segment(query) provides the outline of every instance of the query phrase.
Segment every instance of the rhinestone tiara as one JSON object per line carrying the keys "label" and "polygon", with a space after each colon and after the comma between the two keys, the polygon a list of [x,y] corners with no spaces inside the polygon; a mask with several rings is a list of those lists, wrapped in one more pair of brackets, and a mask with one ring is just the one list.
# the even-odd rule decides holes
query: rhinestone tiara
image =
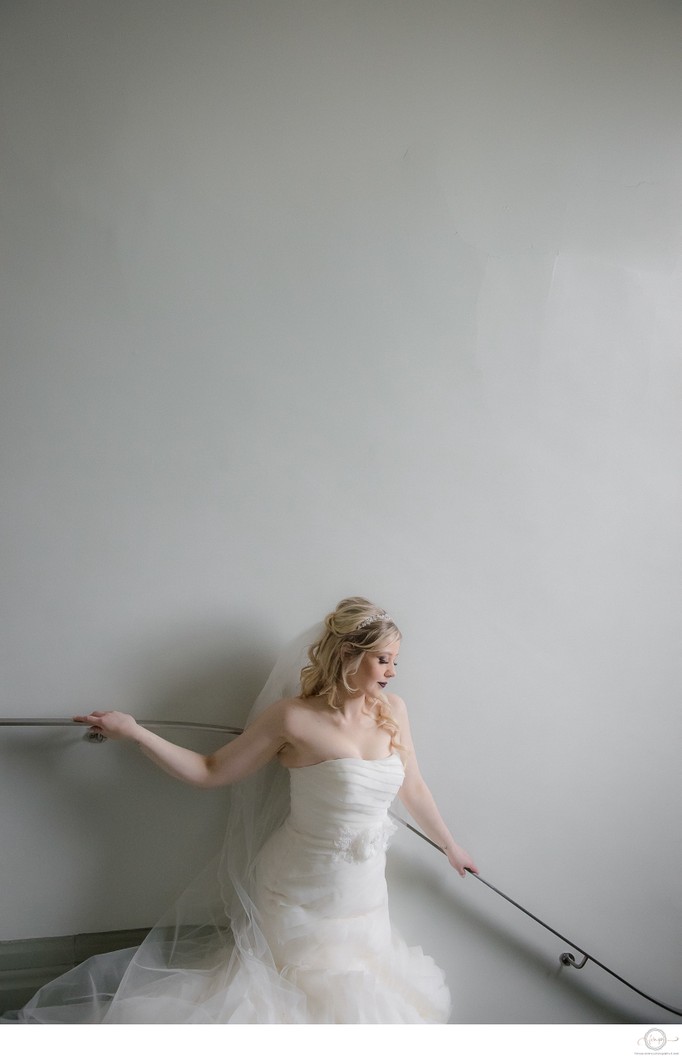
{"label": "rhinestone tiara", "polygon": [[378,621],[393,621],[386,611],[383,610],[375,614],[368,616],[358,623],[355,630],[358,631],[367,626]]}

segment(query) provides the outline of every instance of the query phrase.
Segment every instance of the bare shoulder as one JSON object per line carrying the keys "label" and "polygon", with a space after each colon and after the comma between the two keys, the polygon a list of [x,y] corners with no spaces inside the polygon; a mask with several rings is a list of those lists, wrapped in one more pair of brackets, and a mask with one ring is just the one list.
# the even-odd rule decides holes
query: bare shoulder
{"label": "bare shoulder", "polygon": [[252,727],[257,726],[261,728],[283,728],[286,724],[291,710],[291,706],[295,699],[280,699],[269,705],[265,708],[249,723],[248,727]]}
{"label": "bare shoulder", "polygon": [[310,724],[311,716],[320,712],[318,698],[309,698],[293,697],[284,699],[277,703],[284,726],[286,732],[294,735],[300,732],[302,726],[306,727]]}
{"label": "bare shoulder", "polygon": [[405,701],[399,696],[389,692],[386,696],[391,707],[394,716],[398,721],[403,718],[407,719],[407,707]]}
{"label": "bare shoulder", "polygon": [[393,694],[387,694],[393,718],[397,725],[399,730],[399,736],[403,745],[408,748],[412,746],[412,740],[407,707],[405,701],[397,695]]}
{"label": "bare shoulder", "polygon": [[311,721],[306,719],[306,715],[309,711],[304,700],[292,697],[280,699],[269,705],[252,720],[248,723],[243,735],[250,739],[265,738],[269,741],[275,742],[279,747],[299,741]]}

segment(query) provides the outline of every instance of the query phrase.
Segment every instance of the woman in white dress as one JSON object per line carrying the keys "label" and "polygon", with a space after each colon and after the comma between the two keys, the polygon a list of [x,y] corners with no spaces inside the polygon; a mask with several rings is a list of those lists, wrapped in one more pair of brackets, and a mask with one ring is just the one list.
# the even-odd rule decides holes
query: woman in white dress
{"label": "woman in white dress", "polygon": [[[361,597],[343,599],[321,627],[301,638],[276,666],[242,734],[213,754],[204,755],[176,745],[140,726],[130,714],[99,711],[73,718],[110,738],[132,741],[157,765],[181,781],[206,788],[235,784],[223,851],[140,947],[93,958],[39,991],[18,1017],[31,1022],[394,1023],[446,1022],[451,1004],[441,970],[418,948],[408,947],[390,924],[385,881],[385,849],[393,826],[387,813],[396,795],[422,830],[442,849],[458,874],[478,870],[468,853],[454,841],[418,768],[404,701],[386,690],[395,673],[402,635],[387,613]],[[301,670],[302,650],[308,659]]]}

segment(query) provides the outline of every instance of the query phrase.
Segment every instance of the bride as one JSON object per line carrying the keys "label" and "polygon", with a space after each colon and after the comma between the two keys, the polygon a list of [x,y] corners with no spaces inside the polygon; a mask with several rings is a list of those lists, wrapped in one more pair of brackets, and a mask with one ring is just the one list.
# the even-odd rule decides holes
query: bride
{"label": "bride", "polygon": [[43,988],[16,1017],[28,1022],[209,1023],[417,1023],[448,1021],[450,998],[441,970],[418,948],[409,948],[390,925],[384,872],[386,847],[393,828],[388,811],[396,795],[428,837],[443,849],[457,873],[478,872],[469,854],[453,840],[419,771],[404,701],[386,690],[396,671],[402,635],[389,615],[360,596],[342,600],[321,626],[297,640],[275,667],[240,736],[208,756],[171,743],[143,727],[129,714],[97,711],[73,719],[110,738],[131,741],[158,766],[181,781],[206,788],[234,784],[224,849],[138,948],[96,956]]}

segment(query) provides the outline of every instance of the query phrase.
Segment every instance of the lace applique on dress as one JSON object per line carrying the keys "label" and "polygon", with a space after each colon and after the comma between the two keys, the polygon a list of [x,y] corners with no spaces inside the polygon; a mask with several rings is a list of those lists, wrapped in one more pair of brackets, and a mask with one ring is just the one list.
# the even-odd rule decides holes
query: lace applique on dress
{"label": "lace applique on dress", "polygon": [[358,831],[347,828],[342,829],[333,843],[334,850],[333,859],[351,862],[361,862],[387,849],[391,836],[397,829],[397,825],[387,818],[378,826]]}

